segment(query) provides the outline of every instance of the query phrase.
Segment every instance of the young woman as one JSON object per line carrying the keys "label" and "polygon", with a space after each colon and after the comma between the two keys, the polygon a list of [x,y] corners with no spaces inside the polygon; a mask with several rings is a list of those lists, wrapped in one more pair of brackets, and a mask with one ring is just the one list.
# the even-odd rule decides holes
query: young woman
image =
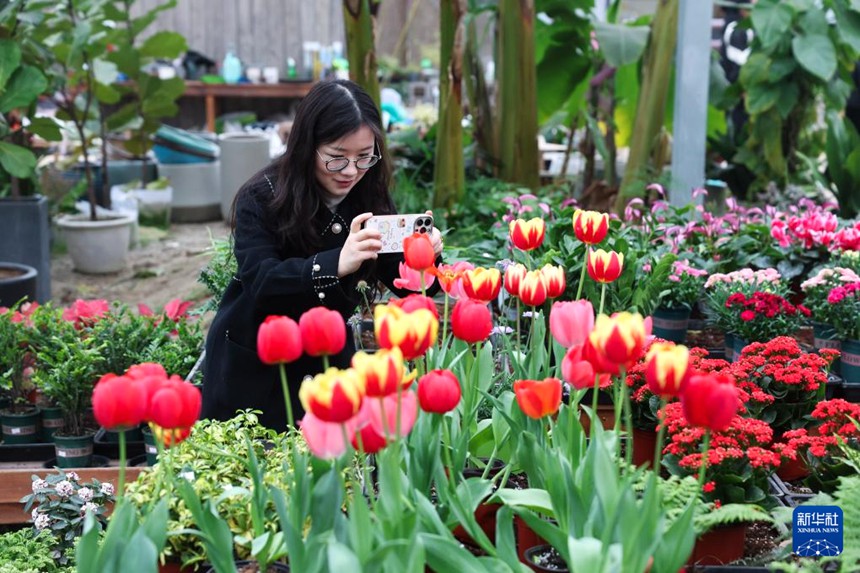
{"label": "young woman", "polygon": [[[372,99],[355,83],[339,80],[318,83],[300,103],[285,154],[250,179],[240,190],[234,202],[232,227],[238,271],[226,290],[207,337],[203,390],[203,417],[221,419],[232,417],[237,409],[252,408],[262,410],[261,423],[279,431],[287,426],[278,368],[263,364],[256,355],[257,328],[268,315],[285,315],[297,320],[308,309],[321,305],[338,311],[347,320],[361,303],[361,293],[355,288],[362,279],[372,286],[379,279],[397,294],[406,294],[392,287],[403,254],[378,254],[381,244],[379,231],[361,228],[370,216],[395,213],[389,191],[391,167],[386,151],[380,115]],[[306,356],[286,366],[296,420],[303,415],[297,392],[304,377],[322,372],[322,360]],[[355,349],[350,335],[345,350],[330,360],[333,366],[346,367]],[[442,250],[441,234],[434,228],[430,236],[437,256]]]}

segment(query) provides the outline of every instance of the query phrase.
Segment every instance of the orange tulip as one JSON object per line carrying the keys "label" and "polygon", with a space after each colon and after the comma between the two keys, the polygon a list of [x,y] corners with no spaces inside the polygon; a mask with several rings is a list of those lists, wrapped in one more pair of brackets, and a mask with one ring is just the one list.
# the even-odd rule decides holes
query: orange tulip
{"label": "orange tulip", "polygon": [[355,415],[361,406],[364,391],[363,380],[353,368],[343,370],[331,367],[323,373],[318,374],[312,379],[305,379],[300,388],[299,397],[305,410],[325,422],[344,423]]}
{"label": "orange tulip", "polygon": [[688,378],[689,351],[685,346],[667,342],[654,342],[648,350],[646,361],[646,380],[650,389],[654,394],[668,399],[680,394]]}
{"label": "orange tulip", "polygon": [[545,301],[547,297],[547,288],[543,274],[539,271],[528,271],[522,281],[520,285],[519,297],[525,305],[534,307],[542,305]]}
{"label": "orange tulip", "polygon": [[469,298],[485,302],[490,302],[497,298],[501,288],[501,274],[498,269],[478,267],[474,269],[465,271],[463,278],[463,283],[464,291]]}
{"label": "orange tulip", "polygon": [[[610,317],[602,314],[597,317],[593,331],[589,336],[589,342],[595,351],[612,364],[628,368],[641,357],[645,340],[647,336],[644,320],[641,315],[634,313],[623,312],[614,314]],[[599,364],[595,364],[596,369],[604,371]],[[586,358],[588,353],[586,348]]]}
{"label": "orange tulip", "polygon": [[414,233],[410,236],[405,238],[403,242],[404,250],[404,259],[407,266],[417,271],[425,271],[434,266],[436,256],[434,252],[433,247],[428,235],[424,233]]}
{"label": "orange tulip", "polygon": [[547,378],[543,380],[515,380],[513,387],[516,399],[522,411],[528,416],[534,419],[539,419],[557,412],[560,406],[562,395],[562,382],[556,378]]}
{"label": "orange tulip", "polygon": [[504,287],[507,292],[513,296],[518,297],[519,295],[519,290],[522,279],[526,274],[528,270],[522,263],[515,263],[508,266],[504,275]]}
{"label": "orange tulip", "polygon": [[545,224],[542,218],[533,218],[528,221],[522,219],[518,219],[510,222],[509,227],[509,232],[512,243],[517,248],[524,251],[530,251],[540,246],[544,240],[545,234]]}
{"label": "orange tulip", "polygon": [[564,269],[560,266],[545,264],[540,270],[545,282],[547,293],[547,298],[553,299],[557,298],[563,294],[566,288],[566,278]]}
{"label": "orange tulip", "polygon": [[400,349],[396,347],[391,349],[381,349],[373,354],[358,352],[352,358],[351,365],[358,375],[363,378],[363,385],[365,389],[365,395],[371,397],[382,397],[397,392],[398,386],[405,388],[409,386],[416,376],[414,372],[407,376],[405,370],[403,355]]}
{"label": "orange tulip", "polygon": [[608,214],[594,211],[587,211],[576,209],[573,215],[572,221],[574,233],[579,240],[588,245],[595,245],[601,242],[605,237],[608,231],[608,223],[609,219]]}
{"label": "orange tulip", "polygon": [[390,349],[396,347],[400,349],[405,360],[412,360],[424,354],[432,344],[436,342],[438,331],[438,320],[431,311],[425,308],[420,308],[408,313],[396,306],[390,305],[377,305],[374,312],[375,332],[380,347]]}
{"label": "orange tulip", "polygon": [[600,249],[588,253],[587,267],[587,271],[590,277],[597,282],[602,283],[610,283],[616,280],[622,272],[624,259],[623,254],[612,251],[608,252]]}

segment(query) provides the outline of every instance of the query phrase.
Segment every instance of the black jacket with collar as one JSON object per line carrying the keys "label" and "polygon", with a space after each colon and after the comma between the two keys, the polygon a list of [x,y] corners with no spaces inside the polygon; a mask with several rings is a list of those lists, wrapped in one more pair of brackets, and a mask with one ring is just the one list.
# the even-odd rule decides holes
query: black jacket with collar
{"label": "black jacket with collar", "polygon": [[[253,408],[263,411],[260,421],[263,425],[280,431],[286,429],[286,416],[278,366],[265,365],[259,360],[256,349],[256,339],[259,326],[268,315],[286,315],[298,321],[302,314],[313,307],[323,305],[338,312],[347,320],[361,303],[361,295],[356,289],[358,278],[354,274],[338,279],[337,270],[340,252],[349,232],[350,221],[359,213],[348,195],[332,213],[326,210],[312,222],[319,230],[323,243],[322,251],[308,255],[280,243],[268,218],[263,215],[273,192],[274,175],[268,174],[249,184],[249,191],[241,194],[236,205],[236,224],[234,232],[234,249],[239,271],[227,288],[207,336],[203,389],[203,417],[222,420],[232,417],[238,409]],[[305,355],[286,366],[294,416],[298,421],[304,413],[297,395],[304,377],[323,371],[321,359]],[[392,281],[398,277],[402,254],[379,255],[375,267],[375,276],[396,294],[403,296],[410,293],[393,287]],[[348,329],[346,348],[338,355],[330,357],[330,366],[347,367],[356,347],[351,333]]]}

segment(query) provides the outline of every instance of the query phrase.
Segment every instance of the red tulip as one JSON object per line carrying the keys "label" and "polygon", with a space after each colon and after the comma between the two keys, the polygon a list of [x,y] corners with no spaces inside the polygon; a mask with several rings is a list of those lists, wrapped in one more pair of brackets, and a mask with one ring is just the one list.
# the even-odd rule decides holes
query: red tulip
{"label": "red tulip", "polygon": [[416,310],[423,308],[429,310],[437,320],[439,318],[438,309],[432,298],[418,294],[412,294],[403,298],[397,299],[390,299],[388,304],[399,307],[407,313],[411,313]]}
{"label": "red tulip", "polygon": [[490,302],[497,298],[501,287],[501,274],[498,269],[478,267],[474,269],[465,271],[462,279],[464,291],[468,298],[485,302]]}
{"label": "red tulip", "polygon": [[302,336],[299,325],[289,317],[272,315],[267,317],[258,329],[257,340],[257,350],[260,360],[267,365],[293,362],[301,356],[303,351]]}
{"label": "red tulip", "polygon": [[519,297],[525,305],[534,307],[542,305],[546,301],[547,295],[547,290],[543,274],[539,271],[528,271],[521,281],[520,286]]}
{"label": "red tulip", "polygon": [[419,379],[417,394],[421,409],[427,412],[443,414],[456,408],[461,398],[461,390],[459,381],[451,371],[438,369],[427,373]]}
{"label": "red tulip", "polygon": [[573,215],[572,221],[574,233],[579,240],[588,245],[594,245],[600,243],[605,237],[608,231],[608,214],[594,211],[586,211],[577,209]]}
{"label": "red tulip", "polygon": [[146,419],[148,411],[147,397],[143,385],[129,377],[107,374],[102,376],[93,389],[92,402],[93,412],[97,422],[106,429],[120,431],[135,428]]}
{"label": "red tulip", "polygon": [[149,419],[151,423],[158,427],[153,430],[168,446],[177,444],[186,438],[190,433],[191,428],[199,417],[201,408],[201,392],[194,386],[175,375],[158,385],[150,397],[149,406]]}
{"label": "red tulip", "polygon": [[539,419],[557,412],[560,406],[562,394],[562,382],[556,378],[547,378],[543,380],[515,380],[513,387],[516,399],[522,411],[528,416],[534,419]]}
{"label": "red tulip", "polygon": [[304,352],[312,356],[334,355],[339,353],[344,347],[346,343],[346,325],[341,315],[336,311],[321,307],[315,307],[305,312],[300,318],[299,325]]}
{"label": "red tulip", "polygon": [[565,348],[581,345],[588,337],[594,326],[594,312],[592,304],[585,299],[572,302],[554,302],[550,312],[550,331],[555,340]]}
{"label": "red tulip", "polygon": [[556,266],[548,264],[539,270],[543,276],[547,292],[547,298],[554,299],[559,297],[565,292],[566,286],[566,278],[564,270],[561,266]]}
{"label": "red tulip", "polygon": [[454,306],[451,316],[452,333],[455,337],[468,343],[473,344],[486,340],[492,331],[492,315],[486,303],[468,299],[460,299]]}
{"label": "red tulip", "polygon": [[155,363],[141,363],[129,367],[125,374],[125,376],[138,380],[143,378],[154,377],[166,379],[168,378],[167,372],[161,364]]}
{"label": "red tulip", "polygon": [[587,271],[590,277],[597,282],[602,283],[610,283],[615,281],[622,274],[624,257],[623,254],[612,251],[607,252],[602,249],[598,249],[595,251],[589,251],[587,259]]}
{"label": "red tulip", "polygon": [[510,294],[515,297],[519,297],[519,291],[522,280],[525,276],[528,270],[522,263],[515,263],[508,266],[504,275],[504,289]]}
{"label": "red tulip", "polygon": [[518,219],[510,222],[509,227],[509,232],[512,243],[517,248],[524,251],[530,251],[540,246],[544,240],[545,234],[545,222],[540,218],[534,218],[528,221],[522,219]]}
{"label": "red tulip", "polygon": [[436,256],[431,242],[427,233],[415,233],[410,236],[405,238],[403,243],[404,251],[404,259],[407,266],[418,271],[425,271],[434,266]]}
{"label": "red tulip", "polygon": [[685,386],[681,399],[684,414],[688,422],[692,425],[710,429],[714,431],[721,431],[727,429],[738,410],[738,399],[733,380],[728,374],[699,374],[691,377]]}
{"label": "red tulip", "polygon": [[[358,451],[362,451],[367,454],[376,454],[387,446],[387,442],[384,436],[377,433],[372,425],[367,421],[363,426],[354,433],[351,439],[351,443],[354,449]],[[362,440],[359,441],[359,435]]]}
{"label": "red tulip", "polygon": [[[593,388],[595,383],[596,372],[591,363],[583,358],[583,346],[579,345],[569,349],[562,361],[562,373],[563,379],[577,389],[586,389]],[[601,378],[600,383],[600,387],[604,387],[604,382],[610,378],[608,374],[600,374]]]}
{"label": "red tulip", "polygon": [[685,346],[667,342],[654,342],[649,349],[646,361],[646,380],[651,391],[655,394],[667,399],[678,395],[682,392],[688,376],[689,351]]}

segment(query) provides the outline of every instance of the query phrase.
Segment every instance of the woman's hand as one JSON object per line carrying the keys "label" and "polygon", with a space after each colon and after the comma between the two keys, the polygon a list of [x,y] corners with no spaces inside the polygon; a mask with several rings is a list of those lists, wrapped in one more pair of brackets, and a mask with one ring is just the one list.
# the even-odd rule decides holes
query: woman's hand
{"label": "woman's hand", "polygon": [[[434,253],[437,257],[442,253],[443,248],[443,244],[442,235],[438,228],[434,226],[429,236],[430,241],[433,247]],[[428,215],[432,216],[433,214],[431,210],[424,212]]]}
{"label": "woman's hand", "polygon": [[350,225],[349,234],[341,251],[338,263],[338,277],[341,278],[357,271],[363,262],[367,260],[376,259],[378,255],[378,251],[382,248],[381,235],[379,231],[374,229],[361,229],[362,224],[370,218],[372,213],[361,213],[353,219]]}

